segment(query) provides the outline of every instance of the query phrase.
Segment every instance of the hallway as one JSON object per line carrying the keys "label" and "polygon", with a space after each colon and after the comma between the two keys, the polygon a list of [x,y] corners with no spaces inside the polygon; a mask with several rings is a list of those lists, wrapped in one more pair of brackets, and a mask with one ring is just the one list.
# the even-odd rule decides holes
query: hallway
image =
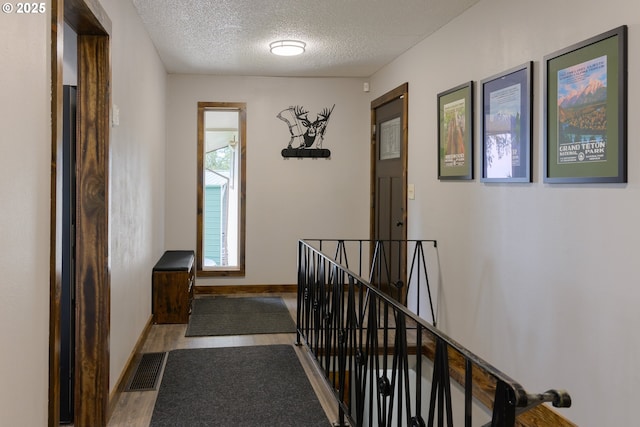
{"label": "hallway", "polygon": [[[166,324],[161,325],[152,325],[148,336],[142,347],[142,353],[163,352],[178,349],[228,347],[287,344],[295,344],[296,334],[274,334],[231,336],[197,337],[185,337],[186,324]],[[108,423],[109,427],[147,427],[150,423],[159,387],[160,381],[155,391],[123,392]],[[337,420],[337,405],[334,400],[331,392],[318,372],[304,346],[296,346],[295,350],[310,381],[330,422]],[[281,296],[285,302],[294,321],[296,317],[296,295],[292,293],[269,293],[268,296]],[[254,294],[228,295],[240,298],[260,295]],[[214,419],[212,425],[216,424]]]}

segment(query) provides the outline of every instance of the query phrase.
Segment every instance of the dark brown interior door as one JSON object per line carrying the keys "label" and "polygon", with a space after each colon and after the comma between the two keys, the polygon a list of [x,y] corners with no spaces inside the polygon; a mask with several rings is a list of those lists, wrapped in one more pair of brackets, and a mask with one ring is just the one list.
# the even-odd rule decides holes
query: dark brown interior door
{"label": "dark brown interior door", "polygon": [[[384,251],[381,268],[374,276],[382,289],[394,296],[403,294],[406,281],[406,246],[404,242],[406,238],[406,172],[407,156],[406,132],[407,128],[406,107],[406,84],[372,103],[372,116],[375,125],[374,134],[373,167],[372,180],[374,188],[373,197],[372,236],[374,240],[384,242],[377,252]],[[399,289],[397,284],[403,284]]]}
{"label": "dark brown interior door", "polygon": [[376,109],[376,143],[377,147],[376,164],[376,239],[383,240],[399,240],[403,239],[404,219],[404,212],[402,200],[403,194],[403,164],[402,159],[403,155],[402,138],[402,99],[396,99]]}

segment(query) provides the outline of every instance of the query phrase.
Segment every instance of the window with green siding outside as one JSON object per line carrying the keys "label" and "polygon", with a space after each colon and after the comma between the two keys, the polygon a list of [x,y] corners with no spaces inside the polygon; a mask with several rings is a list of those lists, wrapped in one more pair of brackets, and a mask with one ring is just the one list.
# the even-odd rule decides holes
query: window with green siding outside
{"label": "window with green siding outside", "polygon": [[198,103],[198,244],[198,275],[244,275],[244,161],[246,154],[246,145],[243,137],[246,124],[246,116],[244,104],[215,103]]}

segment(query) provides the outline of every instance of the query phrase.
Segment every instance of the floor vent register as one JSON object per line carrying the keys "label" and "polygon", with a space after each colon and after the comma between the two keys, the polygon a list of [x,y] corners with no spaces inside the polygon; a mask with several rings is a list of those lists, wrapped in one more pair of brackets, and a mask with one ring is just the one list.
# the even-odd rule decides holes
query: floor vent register
{"label": "floor vent register", "polygon": [[155,390],[158,384],[158,380],[166,357],[167,352],[162,352],[158,353],[144,353],[141,358],[137,367],[125,390],[126,391],[142,391]]}

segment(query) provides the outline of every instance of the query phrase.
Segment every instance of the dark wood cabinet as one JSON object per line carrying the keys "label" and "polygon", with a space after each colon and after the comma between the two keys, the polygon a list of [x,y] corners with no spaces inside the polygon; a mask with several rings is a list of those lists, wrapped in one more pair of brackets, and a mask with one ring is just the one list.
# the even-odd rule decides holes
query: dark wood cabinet
{"label": "dark wood cabinet", "polygon": [[159,324],[188,323],[193,295],[193,288],[195,284],[195,257],[193,251],[166,251],[153,268],[152,279],[152,300],[153,322]]}

